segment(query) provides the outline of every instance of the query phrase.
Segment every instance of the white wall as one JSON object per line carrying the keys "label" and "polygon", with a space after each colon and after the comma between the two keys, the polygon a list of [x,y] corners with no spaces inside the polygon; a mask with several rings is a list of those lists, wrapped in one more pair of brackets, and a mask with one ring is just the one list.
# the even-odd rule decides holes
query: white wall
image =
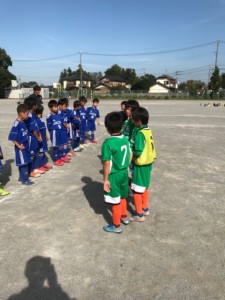
{"label": "white wall", "polygon": [[168,94],[169,90],[162,87],[162,86],[155,84],[157,85],[152,86],[149,90],[149,93],[158,94]]}

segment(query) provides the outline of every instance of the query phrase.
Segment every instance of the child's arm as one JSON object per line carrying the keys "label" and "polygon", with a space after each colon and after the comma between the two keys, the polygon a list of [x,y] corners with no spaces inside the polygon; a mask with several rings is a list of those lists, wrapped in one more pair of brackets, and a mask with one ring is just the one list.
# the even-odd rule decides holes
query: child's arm
{"label": "child's arm", "polygon": [[20,149],[21,150],[25,149],[24,145],[23,144],[19,144],[18,142],[14,140],[15,141],[12,141],[16,147]]}
{"label": "child's arm", "polygon": [[40,134],[37,130],[34,130],[33,133],[36,138],[39,142],[42,142],[42,138]]}
{"label": "child's arm", "polygon": [[99,120],[101,119],[99,118],[96,119],[97,125],[101,125]]}
{"label": "child's arm", "polygon": [[109,192],[110,192],[110,183],[108,179],[108,177],[110,170],[110,161],[103,161],[103,185],[104,191]]}

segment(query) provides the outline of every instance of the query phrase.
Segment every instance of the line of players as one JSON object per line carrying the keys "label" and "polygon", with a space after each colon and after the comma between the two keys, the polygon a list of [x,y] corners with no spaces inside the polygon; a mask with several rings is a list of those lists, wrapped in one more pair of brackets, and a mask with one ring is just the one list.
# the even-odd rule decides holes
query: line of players
{"label": "line of players", "polygon": [[[39,177],[53,167],[47,163],[48,139],[47,130],[49,131],[53,152],[52,158],[55,166],[62,166],[66,163],[69,163],[72,156],[88,144],[88,139],[93,143],[97,143],[95,136],[95,132],[96,128],[95,123],[99,124],[99,120],[100,116],[98,108],[99,100],[95,98],[92,106],[85,108],[88,99],[82,96],[73,103],[74,109],[69,108],[69,102],[67,98],[63,98],[59,100],[49,100],[48,105],[50,112],[46,120],[46,125],[43,119],[43,113],[44,107],[41,105],[37,105],[35,98],[29,97],[25,99],[23,104],[19,104],[17,108],[18,116],[11,129],[8,139],[14,143],[16,163],[19,169],[19,180],[24,185],[31,185],[34,183],[29,177]],[[86,134],[90,132],[89,136]]]}

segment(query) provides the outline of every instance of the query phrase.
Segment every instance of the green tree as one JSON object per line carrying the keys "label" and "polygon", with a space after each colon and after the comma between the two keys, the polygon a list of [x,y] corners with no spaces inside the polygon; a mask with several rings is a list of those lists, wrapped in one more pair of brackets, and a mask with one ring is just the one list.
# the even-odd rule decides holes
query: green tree
{"label": "green tree", "polygon": [[156,79],[154,75],[150,74],[145,74],[145,75],[138,78],[134,84],[133,84],[131,89],[134,90],[141,90],[146,92],[150,90],[148,89],[156,83]]}
{"label": "green tree", "polygon": [[225,88],[225,73],[222,73],[221,76],[221,86],[224,90]]}
{"label": "green tree", "polygon": [[212,89],[212,93],[211,95],[212,97],[216,95],[219,90],[219,89],[221,86],[221,78],[219,72],[220,74],[220,71],[218,67],[215,67],[214,72],[213,72],[209,82],[208,87],[211,91]]}
{"label": "green tree", "polygon": [[3,48],[0,48],[0,98],[4,98],[4,90],[5,88],[10,86],[11,84],[11,80],[16,80],[16,76],[9,72],[8,69],[11,65],[12,67],[12,62],[11,58],[6,52]]}
{"label": "green tree", "polygon": [[115,64],[113,65],[111,66],[113,67],[108,68],[105,72],[105,76],[117,76],[122,77],[123,73],[123,70],[119,65]]}

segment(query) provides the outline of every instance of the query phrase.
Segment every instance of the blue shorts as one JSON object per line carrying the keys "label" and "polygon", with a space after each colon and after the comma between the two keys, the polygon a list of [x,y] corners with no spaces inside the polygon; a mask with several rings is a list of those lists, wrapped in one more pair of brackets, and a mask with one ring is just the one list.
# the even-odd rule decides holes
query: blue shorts
{"label": "blue shorts", "polygon": [[37,139],[35,138],[37,137],[29,136],[29,151],[31,156],[33,156],[37,154],[39,150],[39,143]]}
{"label": "blue shorts", "polygon": [[85,133],[87,130],[86,120],[85,122],[81,122],[79,125],[79,128],[81,133]]}
{"label": "blue shorts", "polygon": [[53,130],[51,131],[50,132],[50,138],[52,145],[52,147],[58,147],[62,145],[61,142],[61,130]]}
{"label": "blue shorts", "polygon": [[87,128],[88,126],[88,131],[96,131],[96,126],[95,121],[88,121],[88,123],[87,121],[88,125]]}
{"label": "blue shorts", "polygon": [[60,135],[60,141],[61,145],[67,144],[68,142],[68,138],[67,131],[65,130],[61,130]]}
{"label": "blue shorts", "polygon": [[17,147],[15,147],[15,155],[16,165],[19,166],[23,166],[28,165],[28,164],[30,161],[30,152],[29,154],[28,145],[25,149],[21,150]]}
{"label": "blue shorts", "polygon": [[68,139],[73,139],[74,135],[73,128],[72,129],[72,125],[73,124],[69,123],[70,127],[69,128],[69,132],[68,130],[67,135]]}

